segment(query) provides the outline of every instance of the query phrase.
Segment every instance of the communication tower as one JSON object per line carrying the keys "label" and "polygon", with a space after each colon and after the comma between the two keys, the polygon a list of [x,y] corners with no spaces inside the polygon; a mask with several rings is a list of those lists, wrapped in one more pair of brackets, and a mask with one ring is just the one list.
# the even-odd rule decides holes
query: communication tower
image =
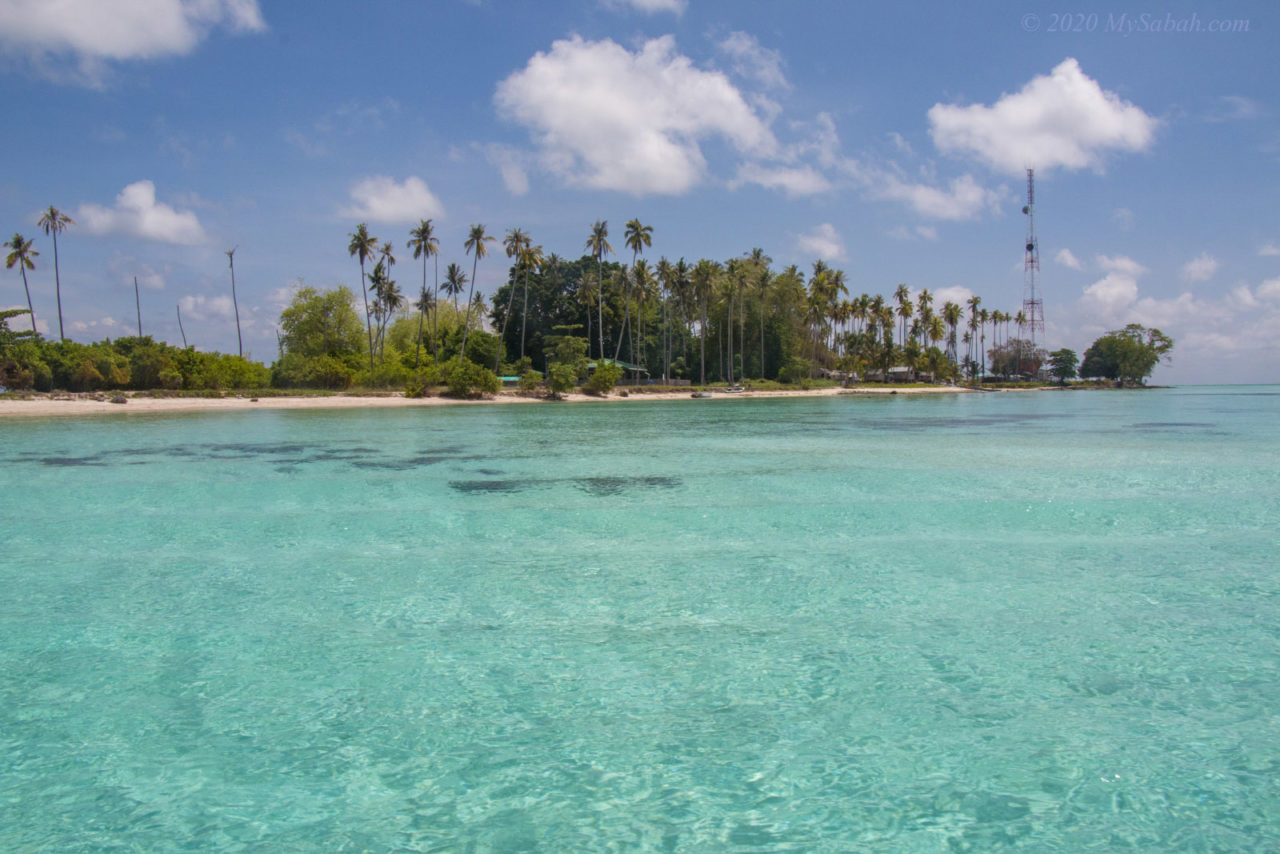
{"label": "communication tower", "polygon": [[1027,205],[1022,209],[1027,218],[1027,227],[1024,266],[1024,294],[1022,310],[1029,328],[1030,341],[1033,347],[1037,344],[1037,330],[1043,340],[1044,332],[1043,306],[1037,287],[1037,275],[1039,271],[1039,249],[1035,231],[1034,210],[1034,169],[1027,168]]}

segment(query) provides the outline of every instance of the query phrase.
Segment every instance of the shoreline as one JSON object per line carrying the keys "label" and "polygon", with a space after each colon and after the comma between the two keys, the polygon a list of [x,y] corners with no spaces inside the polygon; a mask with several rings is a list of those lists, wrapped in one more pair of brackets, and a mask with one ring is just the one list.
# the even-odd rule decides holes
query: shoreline
{"label": "shoreline", "polygon": [[[566,395],[562,401],[549,401],[520,395],[512,390],[504,390],[490,398],[467,400],[437,397],[411,399],[399,394],[273,396],[258,398],[242,395],[213,398],[135,396],[126,392],[127,403],[111,403],[112,395],[101,393],[64,393],[38,394],[26,399],[9,398],[0,400],[0,418],[63,417],[158,413],[211,412],[232,412],[259,409],[293,410],[454,406],[575,403],[629,403],[658,400],[693,400],[691,392],[627,390],[625,397],[616,389],[605,397],[574,393]],[[764,390],[729,393],[712,388],[710,402],[723,400],[796,397],[830,397],[846,395],[879,395],[964,394],[1011,391],[1038,391],[1046,388],[976,390],[958,386],[916,387],[838,387],[804,390]]]}

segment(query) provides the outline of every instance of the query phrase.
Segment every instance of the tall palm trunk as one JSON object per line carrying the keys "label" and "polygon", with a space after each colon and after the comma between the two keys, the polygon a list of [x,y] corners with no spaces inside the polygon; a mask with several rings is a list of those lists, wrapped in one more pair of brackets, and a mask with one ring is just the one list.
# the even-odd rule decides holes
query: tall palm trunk
{"label": "tall palm trunk", "polygon": [[501,355],[505,348],[505,336],[514,300],[515,285],[513,281],[510,288],[509,299],[507,309],[504,315],[502,328],[495,354],[494,374],[498,374]]}
{"label": "tall palm trunk", "polygon": [[25,262],[19,261],[24,286],[33,333],[37,331],[36,320],[32,304],[26,273]]}
{"label": "tall palm trunk", "polygon": [[705,341],[707,332],[706,303],[706,299],[704,298],[701,305],[701,324],[700,347],[701,370],[700,375],[700,384],[705,386],[706,382],[705,363],[706,359],[705,350]]}
{"label": "tall palm trunk", "polygon": [[373,360],[374,356],[374,343],[371,318],[367,294],[366,279],[364,267],[364,258],[362,253],[360,259],[360,263],[362,287],[362,295],[365,311],[369,353],[369,367],[371,374],[374,368]]}
{"label": "tall palm trunk", "polygon": [[602,362],[605,357],[604,331],[603,322],[603,287],[602,264],[600,257],[598,255],[598,273],[597,277],[598,293],[597,307],[598,313],[597,323],[599,340],[599,358]]}
{"label": "tall palm trunk", "polygon": [[527,323],[528,293],[528,267],[526,267],[524,273],[524,285],[521,333],[520,360],[523,361],[525,354],[526,331]]}
{"label": "tall palm trunk", "polygon": [[439,287],[438,264],[438,253],[434,253],[434,281],[432,305],[432,316],[433,324],[432,328],[433,342],[433,360],[438,367],[439,362],[438,343],[438,318],[439,306],[438,297]]}
{"label": "tall palm trunk", "polygon": [[59,325],[59,334],[60,340],[65,340],[62,308],[60,296],[60,280],[57,243],[57,229],[55,228],[51,233],[53,244],[55,267],[55,285],[57,306]]}

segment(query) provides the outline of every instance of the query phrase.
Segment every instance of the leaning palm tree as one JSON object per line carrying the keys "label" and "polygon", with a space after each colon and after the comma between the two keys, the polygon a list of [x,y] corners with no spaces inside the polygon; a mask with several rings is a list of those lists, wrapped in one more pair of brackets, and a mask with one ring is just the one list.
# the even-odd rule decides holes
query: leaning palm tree
{"label": "leaning palm tree", "polygon": [[237,328],[238,350],[240,357],[243,357],[243,350],[240,321],[238,311],[238,302],[236,294],[236,288],[234,270],[234,255],[238,247],[233,247],[233,249],[224,251],[229,260],[233,301]]}
{"label": "leaning palm tree", "polygon": [[[503,242],[506,255],[514,260],[514,265],[517,272],[521,263],[520,258],[522,251],[531,243],[531,239],[521,228],[517,227],[508,230]],[[496,349],[495,356],[494,373],[498,372],[502,352],[505,347],[505,336],[514,302],[515,284],[513,279],[510,286],[508,303],[499,337],[499,345]]]}
{"label": "leaning palm tree", "polygon": [[[436,321],[437,317],[436,303],[439,287],[438,263],[439,243],[435,235],[431,219],[423,219],[410,233],[411,238],[406,247],[413,250],[414,259],[422,258],[423,264],[423,281],[421,291],[420,305],[426,305],[426,265],[428,256],[435,259],[435,287],[429,303],[432,308],[433,359],[438,362],[437,325]],[[420,308],[420,322],[418,334],[418,348],[420,351],[420,341],[422,333],[422,318],[425,308]],[[415,351],[415,371],[419,364],[419,353]]]}
{"label": "leaning palm tree", "polygon": [[69,225],[75,225],[74,220],[51,205],[41,216],[37,225],[44,230],[45,234],[52,237],[53,242],[55,269],[55,283],[59,323],[59,335],[61,340],[65,340],[60,293],[60,279],[57,244],[57,235]]}
{"label": "leaning palm tree", "polygon": [[6,258],[6,269],[12,269],[16,264],[19,268],[22,276],[33,331],[36,331],[36,320],[32,305],[26,272],[35,269],[34,258],[40,253],[32,248],[32,241],[25,239],[20,233],[15,233],[10,241],[4,247],[11,250]]}
{"label": "leaning palm tree", "polygon": [[373,337],[364,266],[366,261],[370,259],[377,253],[379,245],[377,239],[369,234],[366,223],[360,223],[357,227],[355,232],[349,235],[351,239],[348,247],[349,255],[358,257],[361,271],[362,293],[364,301],[369,352],[369,369],[373,371]]}
{"label": "leaning palm tree", "polygon": [[607,220],[597,220],[592,226],[590,235],[586,243],[586,247],[597,260],[597,275],[598,297],[597,302],[599,346],[599,357],[602,361],[605,356],[603,324],[603,287],[602,260],[605,254],[611,254],[614,250],[607,240],[608,234]]}
{"label": "leaning palm tree", "polygon": [[468,237],[464,244],[465,251],[469,254],[473,254],[473,271],[471,280],[465,324],[464,324],[461,354],[465,357],[467,340],[474,292],[476,268],[479,259],[487,255],[488,251],[487,242],[493,242],[497,239],[486,234],[484,224],[472,224]]}

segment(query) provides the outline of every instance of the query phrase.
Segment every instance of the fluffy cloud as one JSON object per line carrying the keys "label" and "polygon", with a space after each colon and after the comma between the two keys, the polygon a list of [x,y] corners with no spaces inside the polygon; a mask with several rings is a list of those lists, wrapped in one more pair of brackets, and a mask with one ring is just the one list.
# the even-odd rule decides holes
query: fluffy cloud
{"label": "fluffy cloud", "polygon": [[951,181],[946,190],[926,184],[908,183],[890,173],[877,173],[873,180],[872,194],[878,198],[903,201],[918,213],[929,218],[949,220],[969,220],[997,207],[1000,199],[1000,195],[979,185],[969,174]]}
{"label": "fluffy cloud", "polygon": [[350,195],[353,205],[343,210],[341,215],[357,220],[388,223],[415,223],[422,219],[437,218],[444,216],[444,208],[422,179],[412,175],[399,184],[388,176],[371,176],[360,181],[351,188]]}
{"label": "fluffy cloud", "polygon": [[790,87],[782,68],[783,62],[780,54],[775,50],[764,48],[755,37],[745,32],[735,31],[719,43],[718,48],[731,58],[733,72],[743,77],[754,80],[770,89],[785,89]]}
{"label": "fluffy cloud", "polygon": [[943,288],[939,288],[932,291],[934,298],[934,305],[938,307],[943,306],[949,301],[963,307],[974,294],[972,290],[963,286],[949,286]]}
{"label": "fluffy cloud", "polygon": [[1063,248],[1055,255],[1055,261],[1060,264],[1071,269],[1078,270],[1082,269],[1082,263],[1069,249]]}
{"label": "fluffy cloud", "polygon": [[207,297],[203,295],[189,295],[182,297],[179,301],[184,317],[200,321],[218,320],[233,321],[235,317],[235,308],[230,295],[223,295],[212,297]]}
{"label": "fluffy cloud", "polygon": [[975,156],[998,170],[1019,174],[1029,165],[1040,169],[1062,168],[1071,169],[1090,168],[1101,171],[1105,155],[1112,151],[1143,151],[1152,144],[1157,122],[1138,107],[1101,88],[1097,82],[1085,75],[1075,59],[1067,58],[1047,76],[1036,76],[1017,93],[1003,95],[993,106],[936,104],[927,112],[935,145],[943,152]]}
{"label": "fluffy cloud", "polygon": [[111,273],[120,283],[131,287],[135,278],[141,288],[152,290],[161,290],[165,288],[168,269],[158,270],[146,262],[132,256],[126,256],[120,253],[115,253],[108,263],[108,269]]}
{"label": "fluffy cloud", "polygon": [[828,223],[823,223],[810,233],[797,236],[797,246],[801,251],[827,261],[841,261],[846,259],[845,247],[841,237],[832,224]]}
{"label": "fluffy cloud", "polygon": [[0,44],[9,52],[29,56],[44,72],[53,73],[53,57],[70,55],[78,59],[78,82],[100,84],[108,61],[148,59],[190,53],[212,28],[223,27],[238,32],[262,31],[266,27],[256,0],[75,0],[0,0]]}
{"label": "fluffy cloud", "polygon": [[512,195],[522,196],[528,193],[529,183],[524,156],[516,150],[506,146],[492,144],[481,147],[486,159],[494,168],[498,169],[505,187]]}
{"label": "fluffy cloud", "polygon": [[1185,281],[1192,282],[1205,281],[1213,277],[1220,265],[1218,261],[1207,253],[1202,254],[1188,262],[1182,267],[1181,274]]}
{"label": "fluffy cloud", "polygon": [[1147,268],[1127,256],[1110,256],[1099,254],[1097,258],[1097,265],[1106,272],[1115,273],[1135,279],[1148,272]]}
{"label": "fluffy cloud", "polygon": [[1084,290],[1083,302],[1108,322],[1113,322],[1120,312],[1133,304],[1138,299],[1138,285],[1135,277],[1118,272],[1111,272],[1101,279],[1088,286]]}
{"label": "fluffy cloud", "polygon": [[1280,256],[1280,248],[1273,242],[1270,241],[1259,248],[1258,254],[1265,257]]}
{"label": "fluffy cloud", "polygon": [[768,127],[723,73],[697,69],[690,59],[676,52],[674,38],[666,36],[648,41],[634,54],[611,40],[591,42],[577,36],[554,42],[549,52],[536,54],[523,68],[498,83],[494,102],[502,115],[527,128],[540,148],[542,166],[571,185],[637,194],[682,194],[703,181],[707,166],[699,144],[708,139],[721,138],[740,152],[765,157],[773,155],[778,145]]}
{"label": "fluffy cloud", "polygon": [[613,8],[630,8],[648,14],[663,12],[670,12],[680,15],[686,8],[687,0],[604,0],[604,5]]}
{"label": "fluffy cloud", "polygon": [[1280,303],[1280,278],[1272,278],[1261,283],[1256,290],[1256,294],[1257,298],[1272,302]]}
{"label": "fluffy cloud", "polygon": [[183,245],[194,245],[206,242],[207,237],[195,214],[189,211],[178,211],[170,206],[157,201],[155,186],[150,180],[142,180],[126,186],[117,196],[115,206],[110,208],[90,203],[83,204],[78,208],[77,221],[91,233],[100,235],[111,234],[123,234],[160,242]]}
{"label": "fluffy cloud", "polygon": [[830,181],[818,171],[809,166],[791,167],[771,167],[758,164],[745,164],[739,168],[737,176],[729,185],[733,188],[747,184],[754,184],[771,189],[780,189],[790,196],[803,196],[826,192],[832,189]]}

